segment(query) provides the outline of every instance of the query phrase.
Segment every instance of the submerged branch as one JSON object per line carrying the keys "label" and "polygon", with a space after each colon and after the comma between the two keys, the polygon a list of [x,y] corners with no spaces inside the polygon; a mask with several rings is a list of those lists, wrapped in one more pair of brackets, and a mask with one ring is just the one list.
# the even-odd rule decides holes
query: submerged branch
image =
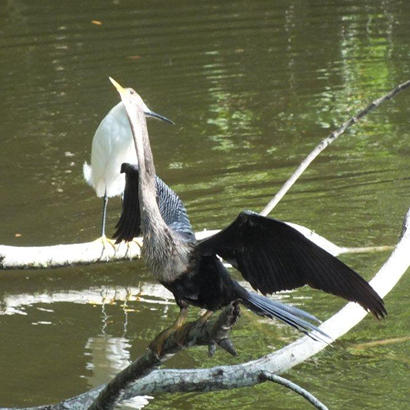
{"label": "submerged branch", "polygon": [[269,215],[274,208],[311,163],[322,151],[348,129],[352,125],[356,123],[366,115],[385,101],[391,99],[399,93],[410,86],[410,79],[394,88],[393,90],[384,96],[377,99],[370,103],[367,107],[351,118],[334,131],[328,136],[320,142],[298,167],[294,173],[286,182],[260,213],[261,215],[265,216]]}

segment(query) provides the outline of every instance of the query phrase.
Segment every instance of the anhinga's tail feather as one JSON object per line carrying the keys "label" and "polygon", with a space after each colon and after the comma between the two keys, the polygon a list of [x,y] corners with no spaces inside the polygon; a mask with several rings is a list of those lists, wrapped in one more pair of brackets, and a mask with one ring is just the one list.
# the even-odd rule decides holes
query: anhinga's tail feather
{"label": "anhinga's tail feather", "polygon": [[259,315],[277,319],[295,328],[315,340],[330,343],[331,339],[327,334],[309,322],[308,320],[320,322],[316,317],[298,308],[275,301],[273,301],[264,296],[251,292],[247,292],[247,296],[242,298],[242,303],[255,313]]}

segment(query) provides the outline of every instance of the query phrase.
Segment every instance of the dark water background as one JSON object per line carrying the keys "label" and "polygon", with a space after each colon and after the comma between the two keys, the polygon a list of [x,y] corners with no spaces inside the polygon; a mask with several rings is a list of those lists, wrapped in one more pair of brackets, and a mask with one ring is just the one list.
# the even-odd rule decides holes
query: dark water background
{"label": "dark water background", "polygon": [[[88,241],[99,236],[101,203],[82,179],[82,163],[89,160],[92,136],[100,120],[119,98],[106,76],[136,88],[151,108],[176,121],[175,128],[150,120],[149,128],[158,172],[185,202],[195,230],[225,227],[242,209],[260,210],[312,148],[334,128],[376,98],[410,77],[410,3],[406,1],[204,1],[40,1],[4,0],[0,2],[0,244],[39,245]],[[24,406],[56,402],[106,381],[140,353],[153,336],[172,322],[178,312],[171,298],[155,283],[140,261],[49,270],[0,272],[0,406]],[[409,144],[410,91],[379,108],[322,154],[273,212],[275,217],[310,227],[339,245],[356,246],[395,244],[404,215],[410,205]],[[309,389],[332,409],[408,409],[410,372],[410,279],[405,277],[386,299],[389,317],[381,324],[369,317],[331,348],[287,373],[287,377]],[[306,409],[306,402],[276,385],[266,385],[220,393],[161,395],[149,402],[152,409]],[[170,367],[197,367],[246,361],[275,350],[299,336],[292,331],[244,312],[233,336],[240,355],[235,360],[220,352],[211,360],[204,349],[191,349],[166,364]],[[307,289],[281,296],[326,320],[344,304],[342,300]],[[369,279],[380,267],[388,253],[343,256],[344,260]],[[108,232],[112,232],[121,208],[118,197],[109,203]],[[360,344],[384,340],[389,343],[360,349]]]}

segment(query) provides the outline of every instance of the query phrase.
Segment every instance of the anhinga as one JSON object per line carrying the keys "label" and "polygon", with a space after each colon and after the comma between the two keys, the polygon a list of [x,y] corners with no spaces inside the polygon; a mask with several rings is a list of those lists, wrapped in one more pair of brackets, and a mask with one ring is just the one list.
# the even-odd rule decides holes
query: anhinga
{"label": "anhinga", "polygon": [[[102,238],[105,238],[105,229],[106,213],[108,198],[121,195],[124,190],[125,182],[124,175],[121,175],[120,168],[122,163],[127,162],[136,163],[137,159],[131,130],[126,110],[122,102],[120,102],[112,108],[99,125],[92,140],[91,161],[90,165],[85,161],[83,165],[83,175],[86,182],[96,191],[97,197],[103,197],[102,226]],[[140,104],[145,116],[152,117],[168,122],[173,122],[149,109],[141,99]]]}
{"label": "anhinga", "polygon": [[[114,236],[119,240],[130,240],[141,230],[143,238],[142,256],[157,280],[172,292],[181,311],[177,325],[182,323],[187,306],[192,305],[214,311],[234,301],[238,301],[259,315],[276,318],[315,338],[320,338],[321,331],[308,321],[316,318],[302,310],[273,301],[264,296],[248,291],[234,281],[218,257],[221,257],[235,267],[250,284],[265,295],[282,290],[288,290],[308,284],[313,287],[358,303],[380,319],[387,314],[383,301],[368,283],[349,267],[309,240],[296,230],[281,221],[261,216],[250,211],[244,211],[226,228],[209,238],[199,241],[195,240],[186,212],[179,198],[169,189],[167,198],[157,190],[156,174],[141,99],[133,89],[123,87],[111,79],[120,95],[126,109],[135,141],[139,168],[123,164],[122,169],[126,174],[126,186],[124,194],[123,211]],[[167,211],[169,197],[173,201]]]}

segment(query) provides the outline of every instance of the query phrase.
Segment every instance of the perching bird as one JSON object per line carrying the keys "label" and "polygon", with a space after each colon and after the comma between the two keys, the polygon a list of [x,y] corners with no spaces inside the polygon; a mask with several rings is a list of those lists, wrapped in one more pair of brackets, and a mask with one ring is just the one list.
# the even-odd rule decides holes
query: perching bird
{"label": "perching bird", "polygon": [[[139,170],[136,164],[123,163],[121,167],[121,173],[125,173],[126,180],[125,187],[122,214],[116,226],[117,230],[112,237],[117,238],[117,243],[123,241],[130,241],[134,238],[141,235],[141,217],[138,185],[139,183]],[[159,178],[156,175],[156,199],[160,213],[166,225],[177,232],[187,241],[192,242],[196,241],[184,204],[174,191]],[[268,301],[277,308],[275,316],[295,327],[299,326],[300,330],[306,332],[310,330],[315,330],[322,334],[316,327],[307,322],[305,323],[301,318],[318,321],[315,317],[300,309],[293,307],[287,306],[278,302]],[[289,322],[291,314],[295,316],[293,319],[296,323]],[[288,318],[282,317],[285,312],[289,313]],[[261,298],[261,303],[266,298]]]}
{"label": "perching bird", "polygon": [[[105,227],[107,203],[109,197],[117,196],[123,194],[125,183],[124,176],[120,172],[120,167],[123,162],[129,162],[133,163],[137,162],[136,152],[126,111],[122,102],[120,102],[111,109],[101,122],[98,127],[93,138],[91,154],[91,165],[84,161],[83,170],[84,180],[95,189],[97,196],[103,198],[102,225],[102,237],[105,238]],[[145,115],[150,117],[154,117],[170,123],[173,123],[170,120],[150,110],[140,98],[140,103]]]}
{"label": "perching bird", "polygon": [[[127,175],[123,212],[115,235],[117,240],[130,239],[140,227],[144,240],[142,253],[146,263],[158,281],[172,292],[181,311],[175,326],[183,324],[188,304],[214,311],[234,301],[238,301],[259,315],[276,318],[315,338],[320,338],[321,331],[308,321],[315,317],[294,307],[273,301],[264,296],[246,290],[233,279],[217,256],[221,257],[233,265],[254,288],[267,295],[277,291],[293,289],[307,284],[313,287],[358,303],[378,318],[382,318],[387,314],[383,301],[368,283],[350,268],[285,223],[247,211],[241,212],[229,226],[211,237],[201,241],[194,240],[187,216],[183,225],[170,223],[158,205],[154,164],[141,100],[136,92],[129,88],[125,89],[111,79],[119,93],[127,111],[136,144],[139,167],[137,179],[131,166],[122,166]],[[139,210],[134,207],[138,198]],[[128,231],[132,225],[135,232]],[[134,221],[139,219],[140,226]]]}

